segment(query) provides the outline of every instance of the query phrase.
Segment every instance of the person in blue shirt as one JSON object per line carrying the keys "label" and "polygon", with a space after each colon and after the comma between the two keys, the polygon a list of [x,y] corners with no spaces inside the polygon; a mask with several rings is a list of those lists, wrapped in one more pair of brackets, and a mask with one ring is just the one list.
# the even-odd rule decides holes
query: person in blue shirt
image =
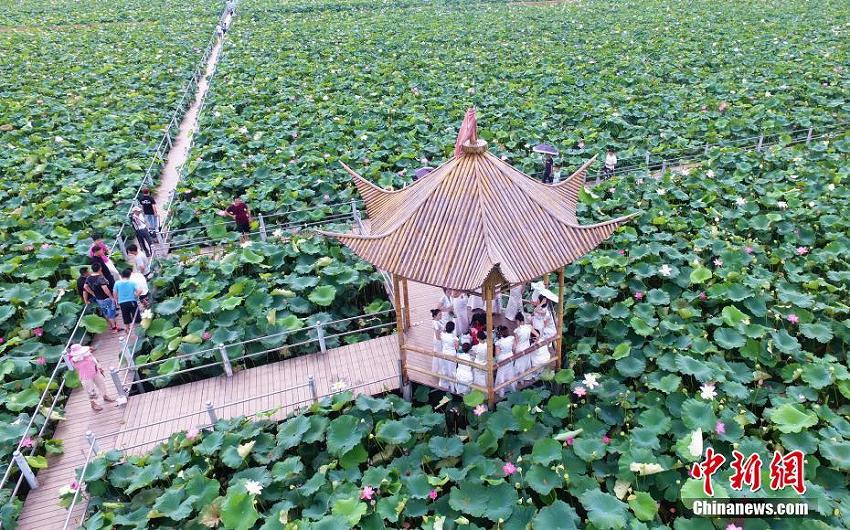
{"label": "person in blue shirt", "polygon": [[125,325],[140,322],[138,307],[138,296],[141,294],[136,283],[130,279],[132,269],[126,268],[121,273],[121,279],[115,283],[113,290],[113,295],[121,310]]}

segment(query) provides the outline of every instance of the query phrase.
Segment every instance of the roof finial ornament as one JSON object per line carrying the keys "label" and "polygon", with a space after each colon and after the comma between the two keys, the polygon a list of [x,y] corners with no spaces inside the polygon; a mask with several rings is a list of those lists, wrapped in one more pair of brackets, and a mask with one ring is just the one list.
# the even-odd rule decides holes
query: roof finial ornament
{"label": "roof finial ornament", "polygon": [[471,146],[478,146],[477,125],[476,115],[474,107],[470,107],[467,111],[458,134],[456,143],[454,156],[457,157],[461,155],[464,151],[463,147],[466,142]]}

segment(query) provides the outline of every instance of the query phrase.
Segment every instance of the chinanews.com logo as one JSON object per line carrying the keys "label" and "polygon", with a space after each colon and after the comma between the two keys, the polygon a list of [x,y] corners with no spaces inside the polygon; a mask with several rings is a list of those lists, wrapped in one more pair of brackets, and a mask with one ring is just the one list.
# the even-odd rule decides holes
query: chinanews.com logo
{"label": "chinanews.com logo", "polygon": [[691,478],[702,481],[702,487],[705,498],[682,499],[695,515],[706,517],[800,517],[808,515],[809,504],[803,496],[806,492],[804,473],[805,454],[797,449],[786,453],[774,452],[765,471],[761,455],[754,453],[746,455],[736,450],[732,451],[732,459],[729,465],[732,471],[728,478],[729,490],[743,494],[753,494],[753,497],[727,498],[726,489],[715,485],[715,474],[722,472],[727,458],[708,447],[702,461],[693,464],[690,470]]}

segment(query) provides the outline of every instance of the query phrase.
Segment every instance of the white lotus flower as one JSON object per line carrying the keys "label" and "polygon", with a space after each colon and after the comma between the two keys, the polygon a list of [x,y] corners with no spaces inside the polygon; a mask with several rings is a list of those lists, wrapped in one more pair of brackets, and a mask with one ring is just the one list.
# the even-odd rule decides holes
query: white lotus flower
{"label": "white lotus flower", "polygon": [[345,381],[339,380],[335,382],[334,382],[331,387],[332,392],[340,392],[344,391],[347,387],[347,385]]}
{"label": "white lotus flower", "polygon": [[590,389],[594,389],[595,387],[599,386],[598,378],[598,374],[594,374],[585,374],[583,381],[583,385]]}
{"label": "white lotus flower", "polygon": [[715,174],[714,171],[709,169],[706,174],[706,176],[710,178],[714,178]]}
{"label": "white lotus flower", "polygon": [[709,400],[713,400],[717,396],[715,384],[710,382],[708,383],[704,383],[700,388],[700,396],[704,399]]}
{"label": "white lotus flower", "polygon": [[780,209],[786,209],[787,207],[787,203],[784,201],[779,201],[778,200],[777,205]]}
{"label": "white lotus flower", "polygon": [[666,194],[666,189],[662,188],[657,188],[656,191],[657,195],[662,196]]}
{"label": "white lotus flower", "polygon": [[361,140],[366,141],[368,140],[368,136],[367,134],[363,134],[361,137]]}
{"label": "white lotus flower", "polygon": [[246,490],[249,494],[256,495],[260,495],[263,489],[262,484],[256,481],[252,480],[246,480],[244,484]]}
{"label": "white lotus flower", "polygon": [[741,197],[737,197],[735,200],[736,205],[739,206],[743,206],[747,204],[747,200],[745,198]]}
{"label": "white lotus flower", "polygon": [[660,464],[654,463],[631,463],[629,468],[631,472],[635,472],[642,476],[656,474],[660,472],[664,471],[664,469]]}
{"label": "white lotus flower", "polygon": [[827,185],[827,189],[830,191],[834,191],[836,187],[835,188],[835,184],[831,183]]}
{"label": "white lotus flower", "polygon": [[152,319],[153,317],[153,312],[151,309],[147,309],[142,312],[142,319]]}
{"label": "white lotus flower", "polygon": [[659,268],[659,272],[662,276],[667,277],[671,276],[672,274],[672,269],[668,264],[664,264]]}

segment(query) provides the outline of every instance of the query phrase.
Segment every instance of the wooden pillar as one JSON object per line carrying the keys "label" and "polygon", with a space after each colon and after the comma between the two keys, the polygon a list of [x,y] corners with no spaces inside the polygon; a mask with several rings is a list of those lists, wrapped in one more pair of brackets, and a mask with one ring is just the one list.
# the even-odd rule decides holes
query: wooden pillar
{"label": "wooden pillar", "polygon": [[485,304],[486,318],[487,348],[487,391],[489,408],[494,409],[496,394],[495,396],[494,380],[495,376],[494,369],[494,338],[493,329],[494,325],[493,316],[493,308],[494,288],[491,282],[485,282],[482,290]]}
{"label": "wooden pillar", "polygon": [[405,345],[405,331],[403,319],[403,312],[401,304],[400,282],[398,276],[393,274],[392,278],[393,282],[393,287],[394,299],[396,310],[396,316],[397,334],[399,347],[400,363],[402,379],[405,384],[408,380],[406,354]]}
{"label": "wooden pillar", "polygon": [[409,298],[408,280],[406,278],[402,278],[401,282],[403,287],[404,297],[404,327],[405,331],[409,329],[411,325],[410,307]]}
{"label": "wooden pillar", "polygon": [[558,276],[559,286],[557,316],[557,331],[556,352],[557,358],[555,368],[557,370],[561,368],[562,360],[563,325],[564,317],[564,306],[565,278],[564,267],[561,267]]}

